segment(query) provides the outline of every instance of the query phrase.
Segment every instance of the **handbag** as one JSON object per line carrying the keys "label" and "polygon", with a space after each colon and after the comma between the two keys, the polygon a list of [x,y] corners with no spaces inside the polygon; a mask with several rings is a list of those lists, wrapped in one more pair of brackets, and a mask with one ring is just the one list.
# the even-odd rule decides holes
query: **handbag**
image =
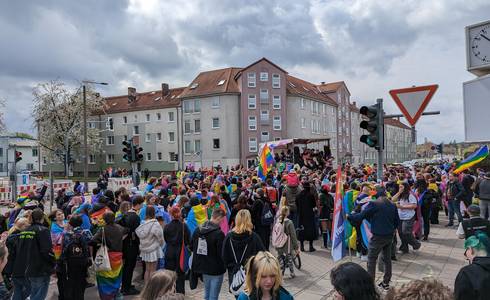
{"label": "handbag", "polygon": [[88,267],[87,271],[86,282],[89,284],[96,284],[96,276],[95,265],[92,259],[91,258],[92,264]]}
{"label": "handbag", "polygon": [[102,227],[102,243],[101,247],[97,250],[96,255],[94,262],[94,267],[96,272],[110,271],[112,270],[107,246],[106,244],[104,227]]}
{"label": "handbag", "polygon": [[185,246],[184,240],[185,236],[185,225],[182,221],[182,240],[180,253],[179,260],[179,265],[180,269],[183,273],[187,273],[189,271],[190,267],[189,261],[191,257],[191,252],[189,248]]}

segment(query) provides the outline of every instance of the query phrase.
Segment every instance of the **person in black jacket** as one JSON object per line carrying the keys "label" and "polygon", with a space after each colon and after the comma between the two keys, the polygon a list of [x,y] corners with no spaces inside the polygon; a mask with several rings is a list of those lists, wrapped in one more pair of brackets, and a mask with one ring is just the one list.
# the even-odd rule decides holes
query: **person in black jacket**
{"label": "person in black jacket", "polygon": [[317,211],[316,202],[316,198],[312,191],[310,184],[307,180],[302,183],[303,189],[296,197],[296,204],[298,211],[298,220],[299,228],[298,239],[301,245],[300,244],[301,251],[305,251],[304,245],[304,241],[309,241],[309,252],[313,252],[317,250],[313,246],[313,242],[317,237],[318,230],[316,226],[315,220],[315,216]]}
{"label": "person in black jacket", "polygon": [[[124,260],[123,269],[121,291],[123,295],[136,295],[140,293],[132,284],[133,273],[135,268],[139,252],[139,239],[135,233],[136,228],[140,225],[141,221],[138,212],[144,201],[143,196],[136,196],[133,200],[131,209],[122,213],[122,217],[119,221],[118,224],[128,229],[128,233],[123,242],[123,262]],[[122,211],[125,206],[130,206],[129,202],[122,202],[120,206]]]}
{"label": "person in black jacket", "polygon": [[[37,208],[32,211],[31,217],[32,219],[32,225],[25,230],[19,233],[19,237],[10,254],[13,262],[13,270],[12,275],[14,287],[14,299],[25,299],[27,295],[24,294],[28,291],[31,299],[45,299],[48,292],[50,277],[54,270],[55,260],[52,245],[50,231],[46,226],[42,225],[44,221],[44,214],[41,209]],[[15,295],[19,293],[20,291],[22,295]]]}
{"label": "person in black jacket", "polygon": [[459,223],[463,222],[463,217],[460,210],[460,204],[463,199],[464,193],[464,189],[460,182],[459,183],[457,176],[453,173],[449,173],[449,181],[446,189],[447,193],[447,198],[449,214],[449,223],[445,226],[448,227],[453,226],[454,214],[456,213]]}
{"label": "person in black jacket", "polygon": [[[264,245],[266,250],[268,251],[270,242],[271,228],[271,224],[264,223],[263,216],[264,205],[268,204],[270,208],[269,200],[265,196],[265,192],[263,188],[259,188],[256,195],[255,200],[251,209],[252,222],[254,226],[254,230],[260,237]],[[273,213],[270,219],[273,220]]]}
{"label": "person in black jacket", "polygon": [[454,289],[454,295],[456,300],[482,300],[487,299],[490,294],[490,257],[488,257],[488,250],[485,244],[488,245],[490,241],[487,235],[483,233],[479,233],[475,236],[469,237],[465,242],[465,257],[469,260],[470,265],[463,267],[459,272],[455,280]]}
{"label": "person in black jacket", "polygon": [[190,245],[190,231],[186,224],[181,221],[181,208],[175,206],[170,209],[170,214],[172,218],[171,222],[164,227],[164,238],[166,242],[165,261],[165,269],[174,271],[177,273],[176,290],[177,293],[185,294],[185,274],[181,268],[179,263],[182,244],[182,242],[186,248]]}
{"label": "person in black jacket", "polygon": [[211,220],[205,223],[194,232],[191,243],[193,255],[192,267],[193,273],[202,274],[204,283],[205,293],[205,299],[218,299],[223,280],[223,276],[226,270],[224,264],[221,253],[225,236],[219,225],[226,215],[222,209],[217,208],[213,210]]}

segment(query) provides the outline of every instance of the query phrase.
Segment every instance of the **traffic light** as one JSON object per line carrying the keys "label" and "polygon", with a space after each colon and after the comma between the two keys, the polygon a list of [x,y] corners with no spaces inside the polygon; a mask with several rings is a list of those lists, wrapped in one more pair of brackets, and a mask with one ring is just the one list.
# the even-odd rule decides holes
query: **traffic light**
{"label": "traffic light", "polygon": [[15,161],[16,163],[22,160],[22,152],[18,151],[15,151]]}
{"label": "traffic light", "polygon": [[442,143],[438,145],[436,145],[437,153],[442,154],[443,154],[443,146],[444,144]]}
{"label": "traffic light", "polygon": [[123,150],[124,154],[123,155],[123,159],[127,160],[125,161],[130,161],[130,162],[134,160],[133,151],[132,151],[133,149],[132,142],[124,141],[122,143],[124,147]]}
{"label": "traffic light", "polygon": [[133,145],[134,153],[134,161],[142,161],[143,159],[143,153],[142,155],[143,148],[141,147],[139,147],[135,145]]}
{"label": "traffic light", "polygon": [[362,106],[360,109],[360,114],[365,116],[369,120],[364,120],[360,122],[360,128],[364,129],[369,133],[361,136],[360,139],[361,142],[366,144],[370,147],[375,148],[379,150],[383,145],[383,138],[381,130],[383,126],[383,116],[379,117],[382,112],[379,105],[377,104],[370,106]]}

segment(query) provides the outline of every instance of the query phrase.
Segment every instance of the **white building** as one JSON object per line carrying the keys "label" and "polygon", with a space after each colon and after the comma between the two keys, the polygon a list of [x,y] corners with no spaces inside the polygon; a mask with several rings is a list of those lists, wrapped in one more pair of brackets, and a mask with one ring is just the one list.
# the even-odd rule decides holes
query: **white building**
{"label": "white building", "polygon": [[38,144],[37,140],[13,134],[7,134],[0,136],[0,176],[8,176],[12,170],[12,167],[15,160],[15,151],[22,152],[22,160],[17,163],[16,168],[17,172],[25,170],[34,171],[39,171],[39,161]]}

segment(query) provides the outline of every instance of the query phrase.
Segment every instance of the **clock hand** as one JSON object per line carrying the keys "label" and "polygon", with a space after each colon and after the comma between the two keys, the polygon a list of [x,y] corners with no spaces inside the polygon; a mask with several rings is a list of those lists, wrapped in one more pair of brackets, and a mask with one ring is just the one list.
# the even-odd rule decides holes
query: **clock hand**
{"label": "clock hand", "polygon": [[482,37],[488,41],[490,42],[490,38],[489,38],[486,36],[482,34],[480,34],[481,36]]}

